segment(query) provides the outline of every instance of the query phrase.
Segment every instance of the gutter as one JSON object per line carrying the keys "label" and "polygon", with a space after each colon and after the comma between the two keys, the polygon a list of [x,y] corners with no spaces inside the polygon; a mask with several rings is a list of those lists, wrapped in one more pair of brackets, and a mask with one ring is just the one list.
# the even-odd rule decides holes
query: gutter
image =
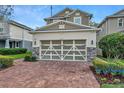
{"label": "gutter", "polygon": [[52,30],[40,31],[36,31],[32,32],[34,31],[30,32],[28,32],[32,34],[39,33],[49,33],[62,32],[81,32],[94,31],[100,31],[101,29],[102,28],[97,28],[95,29],[80,29],[68,30],[56,30],[50,31]]}

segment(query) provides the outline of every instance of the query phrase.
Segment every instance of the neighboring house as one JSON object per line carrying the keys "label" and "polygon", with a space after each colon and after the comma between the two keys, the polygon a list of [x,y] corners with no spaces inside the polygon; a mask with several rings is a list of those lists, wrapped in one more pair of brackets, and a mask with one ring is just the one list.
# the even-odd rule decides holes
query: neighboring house
{"label": "neighboring house", "polygon": [[123,32],[124,30],[124,9],[122,10],[121,10],[111,15],[106,17],[98,26],[98,28],[101,28],[101,30],[97,32],[97,38],[96,36],[97,42],[97,55],[102,55],[102,51],[103,50],[99,49],[98,43],[104,36],[114,33],[119,32]]}
{"label": "neighboring house", "polygon": [[32,29],[24,25],[19,23],[12,20],[6,21],[7,20],[3,17],[0,17],[0,48],[28,48],[26,49],[31,50],[32,48],[32,35],[28,32],[32,31]]}
{"label": "neighboring house", "polygon": [[124,30],[124,9],[122,10],[121,10],[111,15],[106,17],[99,25],[98,28],[101,28],[102,30],[98,32],[97,33],[97,41],[98,43],[100,39],[105,36],[113,33],[119,32],[123,32]]}
{"label": "neighboring house", "polygon": [[35,30],[37,31],[31,32],[33,35],[33,54],[37,56],[40,60],[55,60],[72,61],[91,61],[92,59],[96,54],[96,31],[100,30],[99,29],[94,27],[89,26],[90,19],[92,18],[92,15],[88,13],[77,9],[78,10],[68,9],[70,8],[65,8],[65,9],[61,11],[55,15],[51,17],[43,19],[46,21],[47,25],[38,29]]}

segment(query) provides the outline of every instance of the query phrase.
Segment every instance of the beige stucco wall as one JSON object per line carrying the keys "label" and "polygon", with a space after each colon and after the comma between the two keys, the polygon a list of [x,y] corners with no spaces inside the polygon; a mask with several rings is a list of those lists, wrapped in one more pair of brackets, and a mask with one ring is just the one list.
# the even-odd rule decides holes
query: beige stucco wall
{"label": "beige stucco wall", "polygon": [[[96,47],[96,31],[89,31],[85,32],[81,31],[83,32],[79,31],[81,32],[76,31],[74,32],[45,32],[33,34],[33,40],[35,40],[37,44],[38,45],[33,45],[33,47],[39,47],[40,45],[40,40],[69,40],[82,39],[86,39],[87,41],[87,45],[86,43],[87,47]],[[95,41],[94,42],[93,46],[92,44],[91,46],[91,40]]]}
{"label": "beige stucco wall", "polygon": [[[28,30],[24,29],[14,25],[11,24],[9,25],[10,29],[10,38],[13,39],[17,39],[22,40],[23,38],[24,37],[24,40],[32,41],[33,37],[32,38],[32,34],[30,34]],[[24,36],[23,36],[23,35],[24,35]]]}

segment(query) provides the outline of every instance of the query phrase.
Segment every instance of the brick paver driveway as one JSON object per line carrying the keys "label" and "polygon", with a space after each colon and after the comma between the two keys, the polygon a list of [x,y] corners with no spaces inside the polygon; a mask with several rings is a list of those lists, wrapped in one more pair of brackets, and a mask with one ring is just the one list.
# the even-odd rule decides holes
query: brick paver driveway
{"label": "brick paver driveway", "polygon": [[15,62],[15,65],[7,69],[0,71],[0,87],[30,87],[34,88],[32,87],[50,88],[54,87],[55,88],[70,87],[70,88],[74,87],[78,88],[79,87],[85,88],[86,87],[99,87],[99,85],[94,76],[92,72],[89,67],[89,64],[84,63],[80,62],[43,62],[45,61],[39,62],[33,62],[35,63],[27,62],[22,62],[18,61],[20,62]]}

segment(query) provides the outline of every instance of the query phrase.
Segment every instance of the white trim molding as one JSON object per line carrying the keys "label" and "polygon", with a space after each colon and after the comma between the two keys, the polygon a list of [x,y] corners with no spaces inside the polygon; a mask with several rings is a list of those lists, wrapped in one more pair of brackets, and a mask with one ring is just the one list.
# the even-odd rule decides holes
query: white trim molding
{"label": "white trim molding", "polygon": [[60,32],[86,32],[90,31],[88,32],[95,31],[100,31],[101,29],[102,28],[98,28],[94,29],[78,29],[66,30],[51,30],[39,31],[34,31],[30,32],[31,34],[42,33],[47,33]]}
{"label": "white trim molding", "polygon": [[[123,27],[124,26],[124,22],[123,18],[118,18],[117,23],[118,28],[119,27]],[[123,26],[119,26],[120,22],[122,25]],[[122,20],[121,21],[121,22],[118,21]]]}

